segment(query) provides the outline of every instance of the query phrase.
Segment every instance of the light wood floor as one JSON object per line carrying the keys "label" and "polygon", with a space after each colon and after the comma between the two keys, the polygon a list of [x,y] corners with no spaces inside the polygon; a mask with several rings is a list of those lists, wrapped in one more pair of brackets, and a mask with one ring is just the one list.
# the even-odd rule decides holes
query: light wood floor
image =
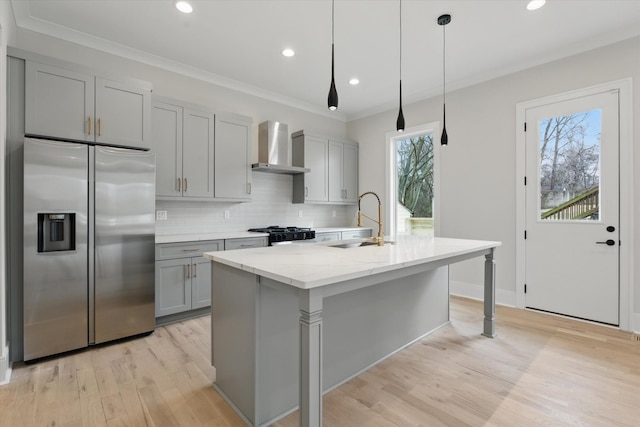
{"label": "light wood floor", "polygon": [[[497,338],[489,339],[481,336],[482,308],[479,302],[452,297],[452,323],[331,392],[324,399],[324,426],[640,426],[640,342],[632,335],[609,328],[535,312],[497,307]],[[96,348],[30,365],[15,365],[11,383],[0,388],[0,426],[128,426],[243,426],[242,422],[211,386],[216,373],[209,363],[210,317],[205,317],[159,328],[151,336]],[[274,425],[279,427],[298,426],[295,413]]]}

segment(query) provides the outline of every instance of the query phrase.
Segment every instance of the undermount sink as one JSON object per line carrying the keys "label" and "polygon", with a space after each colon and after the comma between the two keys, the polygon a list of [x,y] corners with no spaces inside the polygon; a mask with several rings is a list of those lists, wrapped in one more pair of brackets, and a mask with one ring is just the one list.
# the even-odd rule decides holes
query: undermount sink
{"label": "undermount sink", "polygon": [[[368,239],[366,240],[359,240],[339,241],[335,242],[323,243],[325,246],[344,249],[368,246],[378,246],[378,242]],[[387,245],[396,243],[392,241],[385,241],[384,244]]]}
{"label": "undermount sink", "polygon": [[330,245],[330,247],[346,249],[344,248],[351,248],[365,246],[369,246],[378,245],[377,242],[365,241],[361,241],[363,242],[354,242],[338,244],[334,245]]}

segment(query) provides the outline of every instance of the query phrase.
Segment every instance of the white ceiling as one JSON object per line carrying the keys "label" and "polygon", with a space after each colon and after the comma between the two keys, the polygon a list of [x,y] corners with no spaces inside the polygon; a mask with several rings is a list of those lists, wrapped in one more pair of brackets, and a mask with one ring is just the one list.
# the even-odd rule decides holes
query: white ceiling
{"label": "white ceiling", "polygon": [[[336,81],[339,97],[339,109],[332,113],[326,109],[330,80],[331,30],[331,0],[191,0],[195,11],[187,16],[175,10],[174,0],[11,0],[17,26],[166,68],[229,87],[343,120],[349,120],[396,107],[398,100],[399,61],[399,0],[335,0],[335,31]],[[402,64],[403,98],[405,104],[439,94],[442,90],[442,27],[435,22],[442,13],[452,14],[452,22],[446,28],[446,47],[447,90],[455,89],[635,36],[640,35],[640,0],[549,0],[543,8],[532,12],[525,10],[527,0],[402,0]],[[291,46],[297,53],[292,59],[283,57],[280,51]],[[351,86],[346,82],[356,75],[361,85]]]}

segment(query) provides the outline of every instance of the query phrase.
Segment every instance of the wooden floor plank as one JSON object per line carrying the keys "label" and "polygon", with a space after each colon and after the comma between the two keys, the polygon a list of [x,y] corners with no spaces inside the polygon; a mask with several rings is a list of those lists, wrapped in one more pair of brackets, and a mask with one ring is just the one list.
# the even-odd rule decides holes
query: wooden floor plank
{"label": "wooden floor plank", "polygon": [[[632,335],[613,328],[533,311],[497,307],[497,338],[488,339],[480,335],[482,327],[482,303],[452,296],[451,303],[451,323],[344,384],[325,396],[323,405],[324,427],[363,426],[545,426],[637,427],[640,412],[640,342],[631,339]],[[149,336],[96,347],[59,356],[31,364],[14,363],[11,383],[0,388],[0,427],[30,427],[54,425],[64,427],[196,427],[200,426],[241,427],[244,423],[211,385],[215,378],[215,368],[210,365],[210,315],[160,327]],[[293,427],[298,425],[298,412],[294,413],[275,423],[273,427]]]}

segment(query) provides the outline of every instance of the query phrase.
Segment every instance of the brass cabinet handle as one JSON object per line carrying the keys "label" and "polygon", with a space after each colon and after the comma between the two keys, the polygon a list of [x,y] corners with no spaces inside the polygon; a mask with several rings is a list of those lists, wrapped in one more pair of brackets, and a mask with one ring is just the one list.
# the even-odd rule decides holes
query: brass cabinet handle
{"label": "brass cabinet handle", "polygon": [[186,177],[184,177],[184,191],[187,192],[188,190],[188,181]]}
{"label": "brass cabinet handle", "polygon": [[87,122],[88,131],[88,135],[91,135],[92,133],[92,121],[91,116],[88,116]]}
{"label": "brass cabinet handle", "polygon": [[185,269],[186,278],[190,278],[190,269],[188,264],[186,264],[184,265]]}
{"label": "brass cabinet handle", "polygon": [[197,277],[197,265],[195,262],[193,265],[193,272],[192,277],[195,278]]}
{"label": "brass cabinet handle", "polygon": [[250,194],[251,194],[252,190],[251,183],[248,183],[247,186],[247,193]]}
{"label": "brass cabinet handle", "polygon": [[98,136],[101,136],[101,118],[98,118],[97,124],[98,126]]}
{"label": "brass cabinet handle", "polygon": [[305,197],[308,197],[308,187],[305,186]]}
{"label": "brass cabinet handle", "polygon": [[181,178],[177,178],[177,191],[180,192],[181,192]]}

